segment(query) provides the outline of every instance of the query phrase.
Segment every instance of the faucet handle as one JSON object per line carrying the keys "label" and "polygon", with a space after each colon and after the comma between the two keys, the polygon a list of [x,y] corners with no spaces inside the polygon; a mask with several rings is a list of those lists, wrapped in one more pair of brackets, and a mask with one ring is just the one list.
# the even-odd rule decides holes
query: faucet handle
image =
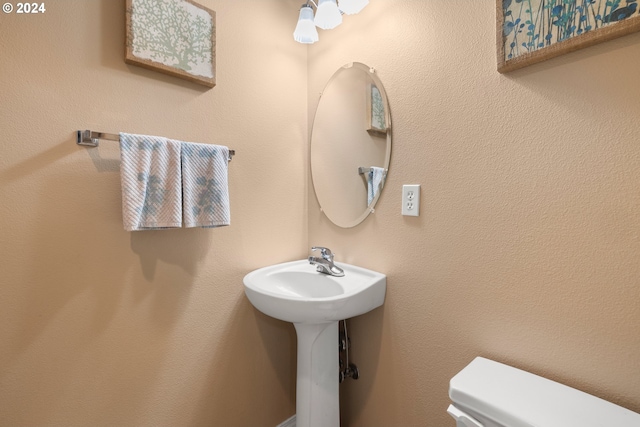
{"label": "faucet handle", "polygon": [[330,249],[325,247],[315,247],[315,246],[310,249],[313,251],[320,250],[322,258],[331,261],[333,261],[334,255]]}

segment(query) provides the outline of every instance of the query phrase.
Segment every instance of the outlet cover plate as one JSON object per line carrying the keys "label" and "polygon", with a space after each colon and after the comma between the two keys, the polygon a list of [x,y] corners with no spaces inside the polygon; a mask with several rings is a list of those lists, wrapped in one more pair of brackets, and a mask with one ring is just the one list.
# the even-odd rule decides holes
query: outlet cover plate
{"label": "outlet cover plate", "polygon": [[420,185],[403,185],[402,194],[402,215],[407,216],[419,216],[420,196]]}

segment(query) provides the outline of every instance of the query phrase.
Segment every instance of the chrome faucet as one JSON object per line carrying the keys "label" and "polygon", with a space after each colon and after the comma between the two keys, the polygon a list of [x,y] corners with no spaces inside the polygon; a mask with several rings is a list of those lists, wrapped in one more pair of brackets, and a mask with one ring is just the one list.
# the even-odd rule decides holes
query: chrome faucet
{"label": "chrome faucet", "polygon": [[314,251],[318,250],[321,252],[321,256],[319,257],[310,256],[308,259],[310,264],[315,265],[318,272],[338,277],[344,276],[344,270],[334,265],[333,258],[334,260],[334,255],[329,248],[321,247],[312,247],[311,250]]}

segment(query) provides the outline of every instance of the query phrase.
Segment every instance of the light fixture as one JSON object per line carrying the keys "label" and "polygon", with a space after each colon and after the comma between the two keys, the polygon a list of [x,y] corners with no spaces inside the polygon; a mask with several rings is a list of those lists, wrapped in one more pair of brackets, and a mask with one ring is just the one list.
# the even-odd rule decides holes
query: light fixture
{"label": "light fixture", "polygon": [[348,15],[356,14],[360,12],[369,2],[369,0],[339,0],[339,9],[343,12]]}
{"label": "light fixture", "polygon": [[[301,6],[298,22],[293,34],[294,40],[300,43],[309,44],[317,42],[319,38],[316,26],[322,29],[331,29],[336,27],[342,23],[342,14],[352,15],[360,12],[369,2],[369,0],[319,0],[317,3],[313,0],[309,0]],[[312,5],[316,7],[315,18]]]}
{"label": "light fixture", "polygon": [[319,39],[318,33],[315,27],[314,20],[314,15],[312,7],[307,3],[301,7],[299,17],[299,19],[294,32],[294,40],[300,43],[309,44],[316,43]]}
{"label": "light fixture", "polygon": [[322,29],[333,29],[342,23],[342,16],[335,0],[319,0],[316,13],[315,20],[314,18],[315,25]]}

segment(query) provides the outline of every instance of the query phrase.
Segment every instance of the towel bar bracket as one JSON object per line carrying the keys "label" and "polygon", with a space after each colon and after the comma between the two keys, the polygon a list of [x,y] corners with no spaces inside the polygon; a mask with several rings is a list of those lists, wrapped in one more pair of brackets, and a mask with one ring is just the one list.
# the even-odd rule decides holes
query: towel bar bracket
{"label": "towel bar bracket", "polygon": [[95,137],[92,137],[92,132],[89,130],[83,130],[85,131],[77,130],[77,144],[85,146],[95,147],[99,146],[99,139]]}

